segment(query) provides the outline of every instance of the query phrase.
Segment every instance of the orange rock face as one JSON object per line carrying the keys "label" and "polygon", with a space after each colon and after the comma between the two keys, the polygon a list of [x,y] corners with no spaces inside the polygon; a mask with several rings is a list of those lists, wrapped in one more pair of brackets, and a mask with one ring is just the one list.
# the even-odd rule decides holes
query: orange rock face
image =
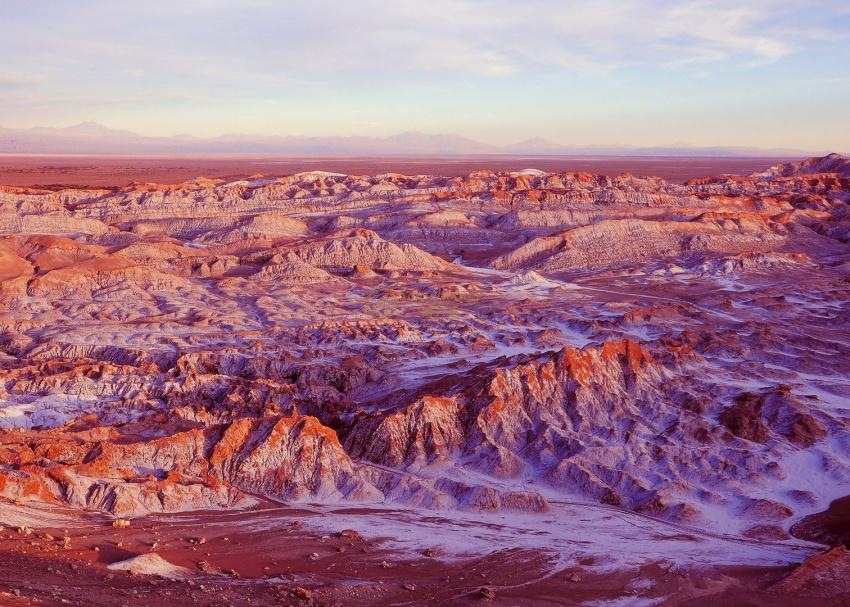
{"label": "orange rock face", "polygon": [[2,188],[0,201],[0,497],[49,503],[128,517],[247,505],[253,495],[283,501],[419,507],[436,511],[541,513],[568,499],[751,540],[787,541],[791,525],[850,492],[850,193],[846,159],[835,156],[777,167],[750,177],[720,177],[673,185],[659,178],[485,171],[454,178],[389,174],[371,177],[316,173],[238,181],[198,180],[180,185],[55,192]]}

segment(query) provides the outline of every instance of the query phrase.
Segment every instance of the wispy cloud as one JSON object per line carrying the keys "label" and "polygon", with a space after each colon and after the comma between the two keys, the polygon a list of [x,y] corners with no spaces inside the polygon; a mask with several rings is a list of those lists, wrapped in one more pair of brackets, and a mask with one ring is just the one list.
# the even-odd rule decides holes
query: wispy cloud
{"label": "wispy cloud", "polygon": [[[594,3],[565,0],[367,0],[346,3],[335,0],[292,1],[242,0],[175,1],[155,0],[132,4],[97,1],[59,2],[47,0],[0,22],[7,57],[29,53],[32,58],[61,63],[78,59],[128,70],[165,70],[192,80],[222,70],[228,73],[304,76],[363,74],[405,76],[433,73],[502,76],[521,70],[553,68],[583,70],[648,65],[670,66],[728,61],[745,65],[777,61],[819,37],[847,35],[846,25],[832,19],[846,9],[845,3],[825,0],[797,4],[787,1],[761,0],[745,3],[726,0],[598,0]],[[2,11],[14,11],[5,3]],[[19,27],[29,19],[31,27]]]}
{"label": "wispy cloud", "polygon": [[[108,0],[41,0],[37,2],[0,1],[0,122],[26,123],[106,117],[122,122],[116,126],[142,129],[155,122],[179,128],[187,121],[209,132],[269,123],[303,132],[325,122],[428,128],[424,116],[444,130],[471,121],[485,121],[518,131],[531,120],[543,120],[538,106],[547,104],[549,115],[565,122],[571,116],[603,115],[601,107],[620,116],[637,116],[648,110],[656,120],[662,112],[694,116],[695,106],[723,105],[728,96],[711,85],[723,79],[737,98],[756,99],[754,83],[774,89],[773,106],[800,104],[795,92],[785,85],[807,71],[820,77],[846,68],[850,36],[848,0],[439,0],[147,0],[133,3]],[[842,84],[821,92],[837,102],[847,98]]]}

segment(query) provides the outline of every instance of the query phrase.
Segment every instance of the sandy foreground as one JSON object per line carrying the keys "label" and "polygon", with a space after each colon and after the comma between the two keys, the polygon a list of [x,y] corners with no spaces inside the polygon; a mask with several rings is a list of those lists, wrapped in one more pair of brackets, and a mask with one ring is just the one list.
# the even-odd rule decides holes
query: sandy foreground
{"label": "sandy foreground", "polygon": [[[0,538],[0,604],[5,605],[385,605],[789,605],[810,605],[813,598],[782,595],[769,590],[794,568],[788,563],[813,552],[812,546],[762,542],[755,544],[679,530],[623,512],[609,511],[598,521],[583,519],[535,521],[537,529],[522,528],[522,522],[423,521],[419,512],[320,507],[298,509],[261,501],[244,511],[186,513],[179,515],[155,515],[133,520],[128,528],[115,528],[107,517],[92,516],[82,520],[74,513],[40,507],[10,509],[6,504],[0,512],[30,532],[7,527]],[[156,555],[181,570],[176,575],[166,569],[148,574],[109,570],[107,566],[141,555]],[[473,553],[490,541],[486,556],[463,555],[467,536]],[[818,599],[821,605],[845,605],[846,598]],[[610,518],[622,518],[619,544]],[[548,539],[527,541],[524,534],[547,534]],[[393,539],[380,537],[402,529]],[[641,526],[639,535],[626,527]]]}

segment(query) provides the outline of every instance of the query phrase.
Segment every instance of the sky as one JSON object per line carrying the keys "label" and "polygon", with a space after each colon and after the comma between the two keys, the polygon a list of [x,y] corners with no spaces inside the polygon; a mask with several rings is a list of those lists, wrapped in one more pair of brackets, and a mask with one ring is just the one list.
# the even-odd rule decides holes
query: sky
{"label": "sky", "polygon": [[0,127],[63,126],[89,120],[151,136],[186,134],[207,137],[231,133],[282,135],[389,135],[409,130],[458,134],[500,146],[538,136],[564,145],[730,145],[850,152],[850,5],[849,0],[585,0],[148,0],[136,2],[86,0],[0,0]]}

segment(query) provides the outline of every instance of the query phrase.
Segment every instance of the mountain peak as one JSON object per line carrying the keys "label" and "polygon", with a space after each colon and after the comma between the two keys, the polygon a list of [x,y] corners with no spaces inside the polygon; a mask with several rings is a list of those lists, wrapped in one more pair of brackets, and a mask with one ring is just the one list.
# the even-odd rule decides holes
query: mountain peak
{"label": "mountain peak", "polygon": [[62,130],[67,132],[83,134],[94,134],[92,135],[112,133],[116,131],[104,125],[93,121],[84,121],[77,124],[63,128]]}
{"label": "mountain peak", "polygon": [[[85,121],[66,127],[2,128],[0,152],[137,154],[142,153],[240,153],[357,155],[407,154],[441,155],[445,156],[484,154],[557,155],[702,156],[757,156],[800,157],[804,152],[785,150],[760,150],[752,148],[721,147],[703,148],[679,147],[658,147],[642,148],[618,145],[591,145],[559,144],[543,137],[533,136],[512,145],[493,145],[454,133],[432,133],[410,130],[389,136],[325,136],[230,134],[211,138],[182,135],[169,137],[141,135],[128,130],[114,129],[94,121]],[[823,162],[843,165],[848,160],[840,154],[830,154]]]}
{"label": "mountain peak", "polygon": [[140,135],[128,130],[114,129],[94,121],[85,121],[63,128],[45,128],[37,127],[31,130],[36,131],[42,134],[53,134],[58,135],[61,139],[76,138],[86,141],[103,141],[107,142],[116,139],[130,139],[134,140],[141,139]]}
{"label": "mountain peak", "polygon": [[554,146],[558,146],[560,145],[542,137],[532,137],[521,141],[516,144],[517,146],[522,145],[537,145]]}
{"label": "mountain peak", "polygon": [[532,137],[511,145],[506,148],[517,153],[556,153],[565,151],[565,146],[551,141],[542,137]]}

